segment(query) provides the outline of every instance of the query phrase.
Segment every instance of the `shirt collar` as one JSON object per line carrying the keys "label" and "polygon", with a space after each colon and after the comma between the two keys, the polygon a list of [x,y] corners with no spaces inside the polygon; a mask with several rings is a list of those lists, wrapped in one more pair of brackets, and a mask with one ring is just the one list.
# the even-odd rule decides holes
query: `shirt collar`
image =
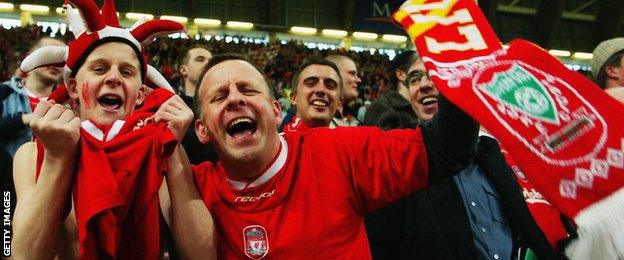
{"label": "shirt collar", "polygon": [[231,187],[237,190],[242,190],[246,188],[256,187],[265,183],[274,177],[284,166],[286,162],[288,151],[288,145],[286,141],[282,135],[279,135],[280,141],[281,143],[280,150],[277,156],[270,166],[257,178],[251,181],[244,181],[234,180],[228,177],[227,176],[227,180]]}

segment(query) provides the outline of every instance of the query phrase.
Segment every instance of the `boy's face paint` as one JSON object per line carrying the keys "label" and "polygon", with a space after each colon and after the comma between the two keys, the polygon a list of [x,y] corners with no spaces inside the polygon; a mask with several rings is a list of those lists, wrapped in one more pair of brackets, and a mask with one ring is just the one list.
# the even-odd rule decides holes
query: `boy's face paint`
{"label": "boy's face paint", "polygon": [[117,42],[110,42],[99,46],[91,52],[76,74],[74,86],[69,88],[75,89],[72,97],[79,100],[79,112],[81,120],[89,120],[96,125],[107,126],[118,120],[124,120],[133,110],[138,101],[142,101],[143,96],[139,93],[142,85],[140,63],[134,50],[128,44]]}
{"label": "boy's face paint", "polygon": [[89,95],[89,83],[87,82],[81,84],[81,93],[83,105],[86,109],[91,108],[92,104],[92,102]]}

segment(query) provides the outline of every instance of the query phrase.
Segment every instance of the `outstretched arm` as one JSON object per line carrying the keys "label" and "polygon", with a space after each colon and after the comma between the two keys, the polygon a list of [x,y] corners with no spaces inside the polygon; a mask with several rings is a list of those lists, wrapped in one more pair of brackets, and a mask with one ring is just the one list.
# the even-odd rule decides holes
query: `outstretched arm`
{"label": "outstretched arm", "polygon": [[[189,160],[182,146],[178,143],[176,149],[168,161],[168,172],[166,176],[166,186],[161,187],[160,195],[161,201],[170,201],[169,205],[162,206],[164,215],[172,231],[177,249],[183,259],[216,259],[216,233],[213,219],[195,185]],[[155,115],[155,121],[165,121],[178,140],[182,140],[187,129],[191,124],[193,117],[192,111],[187,107],[179,96],[174,96],[163,104]]]}
{"label": "outstretched arm", "polygon": [[440,96],[439,103],[440,109],[431,122],[427,123],[422,127],[426,145],[430,169],[430,173],[429,178],[430,184],[434,184],[445,178],[458,173],[470,164],[477,152],[476,146],[477,142],[479,126],[472,118],[453,104],[443,96]]}
{"label": "outstretched arm", "polygon": [[59,105],[54,105],[46,101],[41,101],[33,113],[33,118],[31,125],[33,131],[43,144],[44,150],[44,158],[38,180],[36,176],[37,145],[33,142],[23,145],[17,152],[14,159],[14,177],[18,201],[14,218],[13,256],[17,259],[52,259],[56,252],[63,219],[63,214],[69,195],[78,148],[80,121],[72,112]]}

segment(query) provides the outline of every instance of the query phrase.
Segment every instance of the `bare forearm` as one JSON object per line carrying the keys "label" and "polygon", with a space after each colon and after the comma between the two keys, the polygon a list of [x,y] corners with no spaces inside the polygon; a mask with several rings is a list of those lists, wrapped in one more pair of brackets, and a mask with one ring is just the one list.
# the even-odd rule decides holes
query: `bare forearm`
{"label": "bare forearm", "polygon": [[72,157],[60,158],[46,157],[41,169],[41,173],[35,186],[32,192],[28,197],[18,203],[14,219],[14,228],[15,234],[13,242],[14,246],[14,257],[18,258],[35,259],[48,259],[53,258],[56,253],[58,242],[58,237],[63,221],[63,211],[68,199],[72,173],[74,166],[74,161]]}
{"label": "bare forearm", "polygon": [[184,259],[216,259],[216,234],[212,217],[195,186],[189,162],[184,151],[179,145],[169,161],[169,171],[166,178],[172,206],[172,229],[175,241],[180,254]]}

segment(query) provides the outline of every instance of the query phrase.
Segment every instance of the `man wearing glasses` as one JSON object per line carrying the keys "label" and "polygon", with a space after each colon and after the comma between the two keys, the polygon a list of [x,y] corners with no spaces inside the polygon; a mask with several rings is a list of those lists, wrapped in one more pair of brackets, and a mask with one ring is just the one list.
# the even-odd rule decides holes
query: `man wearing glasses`
{"label": "man wearing glasses", "polygon": [[[560,257],[551,247],[528,210],[512,171],[507,165],[496,140],[486,135],[479,138],[477,154],[466,168],[460,169],[452,168],[448,158],[437,144],[431,144],[432,150],[428,152],[428,160],[432,166],[429,172],[430,188],[412,194],[379,210],[366,215],[365,222],[373,259],[515,259],[525,259],[528,247],[542,259],[555,259]],[[409,51],[398,55],[393,63],[393,80],[398,89],[386,93],[373,103],[370,109],[375,112],[366,115],[365,124],[378,126],[386,130],[398,128],[411,128],[420,123],[424,129],[432,126],[432,117],[438,112],[439,92],[427,74],[423,63],[416,52]],[[473,148],[456,146],[455,152],[461,154],[470,153]],[[432,133],[442,138],[447,135],[443,130]]]}
{"label": "man wearing glasses", "polygon": [[365,116],[364,125],[368,125],[377,126],[385,130],[394,129],[414,128],[418,125],[419,121],[429,121],[438,110],[438,92],[428,77],[423,81],[423,85],[417,88],[409,88],[406,82],[410,73],[418,75],[426,75],[424,71],[424,65],[417,54],[413,51],[409,50],[397,55],[392,62],[390,69],[391,73],[390,77],[390,81],[392,89],[382,95],[372,103]]}

